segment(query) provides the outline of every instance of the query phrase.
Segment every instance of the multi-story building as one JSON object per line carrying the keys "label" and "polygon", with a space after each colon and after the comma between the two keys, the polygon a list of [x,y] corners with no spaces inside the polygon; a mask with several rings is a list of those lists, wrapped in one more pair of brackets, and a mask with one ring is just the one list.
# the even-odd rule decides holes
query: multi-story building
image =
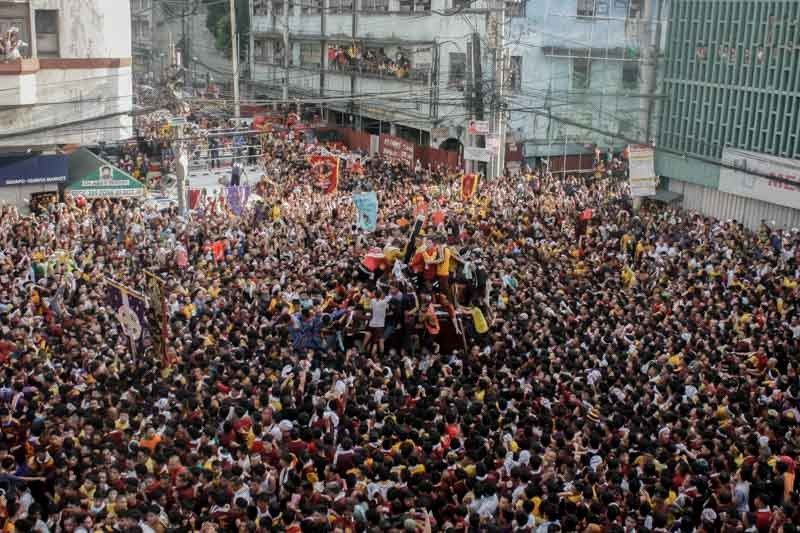
{"label": "multi-story building", "polygon": [[[445,147],[468,143],[467,123],[470,118],[489,118],[503,104],[506,110],[508,139],[525,149],[530,157],[565,154],[592,153],[591,143],[621,148],[623,141],[614,141],[613,134],[620,132],[646,138],[650,132],[653,68],[646,69],[642,43],[657,49],[657,0],[526,0],[505,2],[505,32],[501,23],[502,3],[492,0],[254,0],[255,78],[265,95],[280,96],[284,88],[289,97],[317,97],[324,100],[331,120],[376,132],[394,132],[419,143]],[[500,47],[505,51],[503,97],[495,80]],[[549,108],[553,117],[567,118],[590,128],[581,128],[535,114]],[[592,127],[612,133],[607,135],[591,131]]]}
{"label": "multi-story building", "polygon": [[[458,0],[305,0],[301,2],[286,0],[254,0],[254,79],[257,93],[280,98],[285,90],[290,102],[295,97],[322,99],[329,120],[377,133],[390,133],[424,144],[453,146],[466,139],[466,122],[470,115],[473,99],[468,98],[473,78],[489,71],[491,52],[486,39],[490,5],[484,0],[471,2]],[[472,62],[473,49],[477,60]]]}
{"label": "multi-story building", "polygon": [[131,28],[133,63],[133,69],[136,76],[145,79],[154,73],[154,69],[158,69],[159,65],[154,55],[158,53],[154,49],[154,31],[153,24],[155,7],[152,0],[130,0],[131,18]]}
{"label": "multi-story building", "polygon": [[654,126],[657,95],[655,89],[665,9],[661,0],[528,0],[523,18],[511,18],[506,38],[512,76],[507,87],[511,135],[523,143],[525,155],[529,163],[550,159],[552,169],[590,169],[595,145],[605,152],[610,148],[617,153],[632,140],[650,142],[655,134]]}
{"label": "multi-story building", "polygon": [[[736,219],[751,227],[757,226],[762,219],[781,225],[800,226],[800,49],[800,3],[795,0],[671,0],[663,91],[667,95],[656,150],[656,169],[672,191],[683,195],[683,206],[726,219]],[[779,179],[767,179],[772,174]]]}
{"label": "multi-story building", "polygon": [[[21,44],[13,54],[0,56],[0,153],[52,152],[62,145],[75,144],[95,144],[99,141],[111,142],[130,137],[132,133],[131,26],[128,0],[0,0],[0,33],[16,27]],[[4,183],[0,183],[0,195],[6,196]]]}

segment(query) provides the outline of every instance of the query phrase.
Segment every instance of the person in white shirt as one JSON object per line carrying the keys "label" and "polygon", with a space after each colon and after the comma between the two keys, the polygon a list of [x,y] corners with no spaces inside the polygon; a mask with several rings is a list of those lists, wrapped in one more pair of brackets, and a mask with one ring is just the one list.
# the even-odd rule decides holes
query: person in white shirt
{"label": "person in white shirt", "polygon": [[379,288],[371,300],[371,318],[369,324],[369,331],[364,342],[365,348],[372,341],[372,351],[373,355],[377,351],[382,355],[384,351],[384,330],[388,306],[391,299],[391,295],[386,295],[383,290]]}

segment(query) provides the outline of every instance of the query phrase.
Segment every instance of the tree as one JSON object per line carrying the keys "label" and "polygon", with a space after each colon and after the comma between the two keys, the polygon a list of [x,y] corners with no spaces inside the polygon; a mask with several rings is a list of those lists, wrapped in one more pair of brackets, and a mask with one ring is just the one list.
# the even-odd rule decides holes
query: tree
{"label": "tree", "polygon": [[[215,38],[215,47],[230,56],[231,50],[230,19],[230,8],[228,2],[217,0],[203,0],[207,11],[206,26]],[[248,0],[235,0],[237,30],[240,36],[239,44],[240,60],[246,56],[249,39],[250,24]]]}

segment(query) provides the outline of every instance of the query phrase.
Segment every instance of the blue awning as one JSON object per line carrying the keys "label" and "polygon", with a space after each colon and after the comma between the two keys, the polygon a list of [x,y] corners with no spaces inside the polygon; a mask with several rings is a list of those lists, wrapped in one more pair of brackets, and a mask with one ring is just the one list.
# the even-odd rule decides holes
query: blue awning
{"label": "blue awning", "polygon": [[0,186],[35,185],[39,184],[62,183],[67,182],[68,172],[68,157],[64,155],[24,155],[20,156],[0,157]]}

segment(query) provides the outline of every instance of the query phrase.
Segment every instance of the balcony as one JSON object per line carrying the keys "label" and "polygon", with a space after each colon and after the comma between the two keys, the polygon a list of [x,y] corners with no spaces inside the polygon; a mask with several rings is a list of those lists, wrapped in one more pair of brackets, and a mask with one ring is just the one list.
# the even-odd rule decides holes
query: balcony
{"label": "balcony", "polygon": [[0,62],[0,107],[7,106],[32,105],[36,103],[37,97],[37,73],[39,69],[39,59],[19,59],[14,61]]}

